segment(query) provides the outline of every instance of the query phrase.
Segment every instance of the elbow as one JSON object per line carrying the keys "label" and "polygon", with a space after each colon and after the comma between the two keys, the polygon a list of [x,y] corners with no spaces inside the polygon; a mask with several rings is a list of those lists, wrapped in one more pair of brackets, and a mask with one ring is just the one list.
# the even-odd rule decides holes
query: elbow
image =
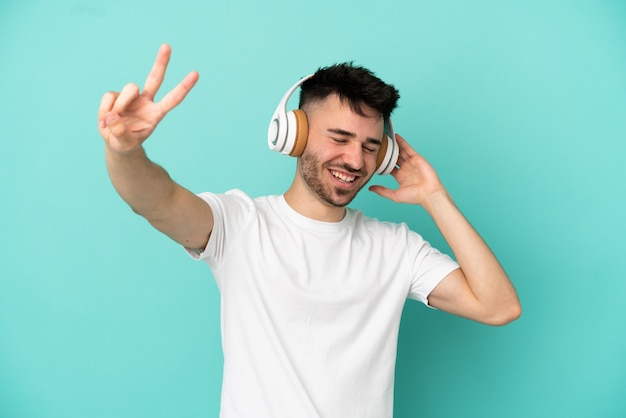
{"label": "elbow", "polygon": [[507,307],[500,310],[489,319],[486,323],[493,326],[503,326],[509,324],[517,319],[521,316],[522,312],[521,304],[517,301],[514,303],[510,303]]}

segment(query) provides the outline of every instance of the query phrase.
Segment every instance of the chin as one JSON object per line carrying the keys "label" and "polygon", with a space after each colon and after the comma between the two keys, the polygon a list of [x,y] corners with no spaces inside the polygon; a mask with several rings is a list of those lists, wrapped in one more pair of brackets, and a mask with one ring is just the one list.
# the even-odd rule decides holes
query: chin
{"label": "chin", "polygon": [[334,206],[339,207],[344,207],[350,204],[358,193],[358,189],[356,192],[344,193],[340,193],[334,192],[332,198],[327,200],[328,203]]}

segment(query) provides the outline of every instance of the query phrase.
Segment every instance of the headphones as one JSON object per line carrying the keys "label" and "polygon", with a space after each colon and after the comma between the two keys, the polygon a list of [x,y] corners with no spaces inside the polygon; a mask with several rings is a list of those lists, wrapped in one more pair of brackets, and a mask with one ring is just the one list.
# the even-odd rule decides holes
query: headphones
{"label": "headphones", "polygon": [[[307,142],[309,128],[306,114],[303,110],[299,109],[288,111],[286,109],[287,102],[295,90],[302,85],[305,81],[313,76],[313,73],[301,79],[288,90],[279,103],[271,120],[268,131],[268,145],[270,149],[286,155],[297,157],[303,153]],[[390,119],[385,121],[383,135],[381,145],[376,158],[376,174],[389,174],[394,168],[398,158],[399,148],[396,141],[392,123]]]}

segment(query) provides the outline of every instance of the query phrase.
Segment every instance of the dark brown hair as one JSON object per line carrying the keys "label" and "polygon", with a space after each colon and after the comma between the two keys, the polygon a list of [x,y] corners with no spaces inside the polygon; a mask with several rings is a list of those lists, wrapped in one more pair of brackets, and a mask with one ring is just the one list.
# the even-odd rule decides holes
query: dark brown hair
{"label": "dark brown hair", "polygon": [[387,120],[397,105],[400,93],[393,86],[385,83],[367,68],[356,66],[351,62],[346,62],[318,69],[316,73],[301,85],[299,107],[302,108],[308,104],[323,100],[331,94],[337,94],[340,99],[348,102],[352,110],[359,115],[366,116],[362,108],[363,104],[376,110]]}

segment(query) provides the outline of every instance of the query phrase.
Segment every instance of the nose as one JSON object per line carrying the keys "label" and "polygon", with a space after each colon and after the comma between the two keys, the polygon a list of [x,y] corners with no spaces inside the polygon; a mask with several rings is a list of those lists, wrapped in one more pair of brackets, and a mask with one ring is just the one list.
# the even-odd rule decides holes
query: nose
{"label": "nose", "polygon": [[352,141],[344,148],[344,152],[342,158],[344,162],[347,166],[355,171],[359,170],[363,167],[364,163],[363,152],[362,145],[357,141]]}

